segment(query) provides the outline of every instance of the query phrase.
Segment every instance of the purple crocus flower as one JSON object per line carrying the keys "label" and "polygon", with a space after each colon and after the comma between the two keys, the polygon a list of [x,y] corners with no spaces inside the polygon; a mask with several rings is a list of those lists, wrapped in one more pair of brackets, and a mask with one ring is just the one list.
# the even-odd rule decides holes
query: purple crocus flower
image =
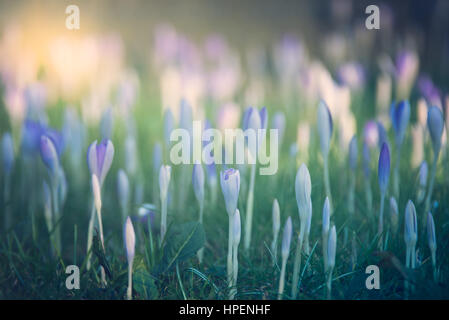
{"label": "purple crocus flower", "polygon": [[410,105],[407,100],[403,100],[396,104],[396,105],[392,111],[392,122],[395,133],[396,144],[401,147],[410,118]]}
{"label": "purple crocus flower", "polygon": [[443,115],[440,109],[435,106],[431,106],[428,111],[427,123],[431,138],[433,146],[435,157],[439,157],[438,156],[441,146],[441,139],[444,127]]}
{"label": "purple crocus flower", "polygon": [[266,129],[267,127],[267,112],[266,107],[264,107],[259,111],[257,108],[253,107],[248,107],[244,112],[242,128],[245,130],[249,128],[256,130],[261,129]]}
{"label": "purple crocus flower", "polygon": [[164,113],[163,119],[164,129],[164,136],[165,144],[167,148],[170,144],[170,135],[174,128],[174,120],[173,115],[170,109],[167,109]]}
{"label": "purple crocus flower", "polygon": [[112,143],[109,139],[104,139],[98,145],[96,140],[89,146],[87,154],[87,160],[89,168],[91,174],[95,174],[99,179],[100,185],[102,185],[107,174],[111,166],[114,155],[114,147]]}
{"label": "purple crocus flower", "polygon": [[389,149],[387,143],[383,143],[380,154],[379,158],[378,167],[378,179],[380,190],[382,195],[385,195],[388,184],[390,172],[390,154]]}
{"label": "purple crocus flower", "polygon": [[274,114],[272,122],[272,128],[278,130],[279,141],[279,145],[283,144],[282,143],[283,138],[285,130],[286,122],[285,116],[283,112],[278,112]]}
{"label": "purple crocus flower", "polygon": [[56,174],[59,166],[59,159],[58,154],[56,150],[55,144],[53,143],[52,139],[45,135],[42,135],[40,139],[40,150],[41,158],[46,167],[49,169],[52,174]]}
{"label": "purple crocus flower", "polygon": [[229,216],[233,216],[237,207],[240,185],[240,175],[238,170],[231,168],[221,172],[220,181],[223,194],[225,201],[226,209]]}
{"label": "purple crocus flower", "polygon": [[23,124],[22,130],[22,134],[21,147],[23,153],[27,155],[33,155],[39,152],[40,146],[40,138],[44,129],[42,125],[38,122],[28,119],[26,119]]}

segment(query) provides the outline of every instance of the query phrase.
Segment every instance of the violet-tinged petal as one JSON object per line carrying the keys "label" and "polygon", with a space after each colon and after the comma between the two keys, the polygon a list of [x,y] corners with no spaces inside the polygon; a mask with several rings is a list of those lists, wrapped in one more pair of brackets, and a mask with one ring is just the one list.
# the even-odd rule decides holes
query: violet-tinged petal
{"label": "violet-tinged petal", "polygon": [[435,155],[437,158],[441,147],[441,139],[444,127],[443,115],[440,109],[435,106],[431,106],[428,111],[427,123],[431,138]]}
{"label": "violet-tinged petal", "polygon": [[220,180],[223,196],[224,196],[225,204],[228,215],[232,216],[237,208],[238,200],[240,185],[240,174],[238,170],[231,168],[221,172]]}
{"label": "violet-tinged petal", "polygon": [[59,166],[59,160],[57,152],[54,144],[52,140],[48,137],[44,135],[42,135],[40,141],[40,150],[41,158],[46,167],[53,173],[51,174],[56,174]]}
{"label": "violet-tinged petal", "polygon": [[403,100],[398,103],[395,107],[393,113],[393,128],[395,131],[395,137],[397,145],[399,146],[402,144],[410,118],[410,105],[407,100]]}
{"label": "violet-tinged petal", "polygon": [[378,179],[379,185],[381,192],[381,194],[385,195],[388,185],[389,178],[390,172],[390,154],[388,146],[385,142],[382,146],[381,151],[379,156],[378,169]]}

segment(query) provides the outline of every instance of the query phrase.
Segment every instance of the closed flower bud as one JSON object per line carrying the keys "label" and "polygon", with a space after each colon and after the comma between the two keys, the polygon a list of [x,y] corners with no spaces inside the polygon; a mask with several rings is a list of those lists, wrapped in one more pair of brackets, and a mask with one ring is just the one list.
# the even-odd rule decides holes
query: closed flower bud
{"label": "closed flower bud", "polygon": [[292,236],[292,224],[291,217],[288,217],[288,218],[285,224],[284,229],[282,243],[282,255],[283,259],[286,259],[288,256],[290,249],[291,240]]}
{"label": "closed flower bud", "polygon": [[328,108],[325,102],[321,100],[318,106],[318,119],[317,117],[318,125],[318,130],[320,141],[321,151],[324,158],[327,158],[329,151],[330,146],[330,142],[332,135],[333,126],[332,122],[332,118]]}
{"label": "closed flower bud", "polygon": [[40,146],[40,152],[42,160],[45,165],[52,173],[57,174],[57,172],[59,165],[59,160],[55,145],[54,144],[52,140],[47,136],[43,135],[42,137],[41,135]]}
{"label": "closed flower bud", "polygon": [[238,170],[231,168],[221,172],[220,177],[221,186],[223,195],[224,196],[225,204],[228,215],[232,216],[237,208],[238,200],[240,185],[240,175]]}
{"label": "closed flower bud", "polygon": [[435,230],[434,220],[432,214],[429,212],[428,211],[427,218],[427,226],[428,244],[431,251],[435,251],[437,247],[436,237]]}
{"label": "closed flower bud", "polygon": [[159,180],[160,196],[162,203],[167,197],[170,180],[171,174],[171,167],[167,165],[162,165],[159,172]]}
{"label": "closed flower bud", "polygon": [[441,146],[441,141],[444,125],[443,115],[440,109],[435,106],[431,106],[428,111],[427,123],[431,138],[435,156],[438,156]]}
{"label": "closed flower bud", "polygon": [[390,172],[390,154],[388,146],[385,142],[382,146],[379,158],[378,167],[378,179],[380,190],[382,195],[385,195],[388,185],[389,178]]}
{"label": "closed flower bud", "polygon": [[399,102],[392,110],[392,118],[393,128],[395,132],[396,145],[401,145],[403,141],[410,117],[410,106],[409,101],[405,100]]}
{"label": "closed flower bud", "polygon": [[135,252],[135,233],[130,217],[128,216],[126,220],[125,227],[125,245],[127,256],[128,263],[131,263],[134,258]]}
{"label": "closed flower bud", "polygon": [[204,185],[205,179],[204,174],[204,170],[201,164],[199,163],[195,163],[193,169],[192,176],[192,180],[194,192],[196,198],[200,205],[203,205],[204,201]]}
{"label": "closed flower bud", "polygon": [[300,219],[302,223],[306,222],[309,210],[309,204],[311,193],[311,180],[309,172],[307,166],[304,164],[302,164],[297,173],[295,181],[295,185],[296,199],[299,211]]}
{"label": "closed flower bud", "polygon": [[405,213],[405,224],[404,237],[405,241],[408,246],[413,246],[416,244],[418,235],[417,232],[417,223],[416,210],[414,205],[412,201],[408,200]]}

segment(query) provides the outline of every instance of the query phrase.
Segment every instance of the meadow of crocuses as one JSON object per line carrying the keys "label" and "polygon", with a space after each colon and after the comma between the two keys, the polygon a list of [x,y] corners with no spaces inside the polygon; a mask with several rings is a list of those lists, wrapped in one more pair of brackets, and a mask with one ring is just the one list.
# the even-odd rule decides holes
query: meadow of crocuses
{"label": "meadow of crocuses", "polygon": [[[421,64],[420,45],[401,42],[388,52],[376,52],[378,60],[367,62],[362,53],[374,49],[375,42],[354,51],[348,44],[356,36],[351,33],[328,39],[328,54],[318,57],[309,53],[307,43],[293,33],[285,34],[266,47],[235,48],[222,36],[213,33],[200,42],[168,24],[158,25],[148,38],[151,46],[145,65],[136,67],[125,58],[126,48],[119,35],[100,35],[77,39],[76,46],[63,37],[52,44],[50,62],[37,65],[20,49],[16,27],[5,28],[0,43],[0,136],[1,140],[0,193],[0,299],[449,299],[449,208],[447,199],[449,195],[449,108],[448,81],[439,84]],[[278,168],[274,175],[260,175],[259,164],[172,164],[170,135],[176,127],[192,131],[192,120],[201,120],[208,129],[277,129],[278,141],[269,151],[278,154]],[[344,59],[334,57],[341,48],[355,52]]]}

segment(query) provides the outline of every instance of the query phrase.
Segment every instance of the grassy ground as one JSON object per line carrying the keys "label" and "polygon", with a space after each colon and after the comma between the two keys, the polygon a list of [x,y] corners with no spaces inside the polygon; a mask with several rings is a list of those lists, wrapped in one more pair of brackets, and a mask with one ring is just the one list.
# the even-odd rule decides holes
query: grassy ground
{"label": "grassy ground", "polygon": [[[66,171],[69,193],[62,211],[62,252],[60,257],[52,256],[40,197],[41,181],[46,172],[39,158],[32,160],[36,165],[34,172],[24,172],[22,158],[17,161],[12,182],[12,202],[2,204],[2,214],[7,205],[11,208],[14,218],[13,228],[0,234],[0,298],[13,299],[123,299],[126,293],[127,279],[127,264],[123,241],[121,218],[116,192],[116,173],[124,164],[124,125],[117,119],[114,133],[115,157],[103,190],[103,213],[106,249],[106,256],[112,275],[106,288],[101,288],[98,258],[94,255],[93,268],[87,272],[85,258],[87,230],[92,199],[87,164],[82,172]],[[402,299],[404,295],[404,274],[416,285],[409,298],[436,299],[449,298],[448,240],[449,228],[447,163],[446,150],[443,150],[438,166],[433,199],[439,203],[433,210],[438,245],[437,264],[439,271],[439,284],[432,281],[432,270],[426,234],[419,231],[417,247],[422,264],[415,270],[404,270],[393,265],[395,256],[403,263],[405,259],[403,228],[405,205],[408,199],[416,200],[417,171],[410,168],[411,138],[408,134],[401,162],[401,181],[399,205],[399,228],[394,232],[389,226],[389,207],[385,211],[387,244],[385,253],[381,256],[377,255],[377,219],[380,202],[377,181],[377,153],[373,151],[371,182],[373,193],[374,212],[367,212],[360,153],[356,190],[356,213],[352,218],[347,213],[348,171],[346,156],[338,147],[334,136],[330,156],[330,181],[335,211],[333,217],[338,233],[336,262],[333,284],[333,299]],[[274,176],[256,176],[252,245],[248,253],[239,248],[238,299],[276,299],[279,281],[280,261],[273,266],[270,245],[272,238],[271,210],[274,197],[279,200],[281,211],[281,231],[288,216],[292,216],[294,235],[287,266],[285,300],[289,297],[299,220],[294,190],[294,179],[301,160],[289,158],[288,145],[295,140],[297,122],[307,120],[313,128],[307,163],[312,180],[313,217],[310,238],[311,254],[302,258],[299,299],[324,299],[325,295],[321,235],[321,217],[324,198],[323,168],[316,135],[314,111],[300,112],[301,108],[293,105],[288,111],[287,131],[282,148],[278,173]],[[207,186],[204,225],[206,239],[203,264],[199,265],[196,255],[163,272],[157,272],[162,254],[157,248],[151,253],[147,225],[134,222],[137,238],[134,272],[134,299],[226,299],[228,292],[226,281],[226,260],[228,220],[221,191],[217,190],[216,202],[212,204],[210,190]],[[152,171],[152,145],[163,136],[158,101],[150,98],[144,93],[136,107],[140,169],[139,177],[145,184],[144,201],[158,204],[153,189],[155,176]],[[180,185],[180,168],[174,168],[172,184],[172,200],[169,206],[169,224],[176,225],[198,219],[198,207],[191,184]],[[365,120],[370,117],[372,106],[361,107],[366,97],[360,97],[353,102],[352,108],[357,118],[360,151],[360,132]],[[66,290],[65,266],[76,263],[80,268],[80,290]],[[372,264],[380,265],[381,290],[367,290],[365,268]],[[239,202],[244,227],[249,170],[242,171],[242,184]],[[61,105],[50,110],[50,122],[59,127],[62,113]],[[353,230],[356,234],[357,263],[354,269],[351,262],[352,243],[351,237]],[[283,103],[274,95],[267,104],[270,115]],[[37,237],[33,241],[30,216],[33,209],[36,215]],[[188,191],[187,201],[179,203],[176,196],[181,189]],[[154,240],[158,239],[159,212],[156,212],[156,221],[153,233]],[[89,130],[89,142],[99,137],[96,127]],[[423,205],[417,205],[418,225],[421,225]],[[67,167],[67,158],[63,158],[63,166]],[[133,204],[133,215],[139,204]],[[394,138],[389,131],[390,142]],[[427,153],[429,163],[431,152]]]}

